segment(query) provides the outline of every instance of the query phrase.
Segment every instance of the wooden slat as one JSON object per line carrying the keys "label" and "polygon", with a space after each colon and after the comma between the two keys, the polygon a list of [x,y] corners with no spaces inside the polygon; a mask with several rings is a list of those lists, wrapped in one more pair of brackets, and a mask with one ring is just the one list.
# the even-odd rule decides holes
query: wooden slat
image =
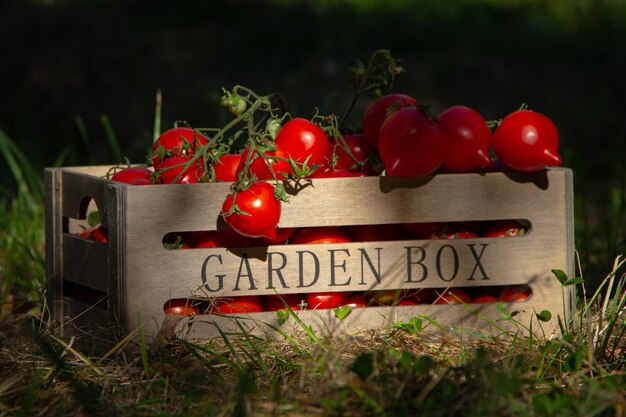
{"label": "wooden slat", "polygon": [[[225,227],[219,218],[222,202],[231,187],[228,183],[133,187],[94,177],[107,172],[101,167],[84,167],[79,169],[64,169],[63,215],[76,215],[75,206],[86,195],[96,198],[110,228],[108,288],[113,290],[114,316],[128,330],[137,326],[141,314],[147,334],[156,333],[163,319],[163,303],[168,299],[206,293],[211,296],[251,293],[268,294],[274,291],[268,284],[270,274],[276,288],[283,293],[328,290],[334,276],[333,290],[352,290],[419,287],[466,286],[529,283],[533,289],[533,298],[525,314],[534,309],[562,309],[560,286],[549,271],[553,267],[573,273],[572,172],[567,169],[553,169],[533,174],[448,174],[416,179],[384,177],[315,179],[284,204],[280,226],[290,227],[511,219],[528,219],[532,225],[531,232],[523,238],[457,240],[274,246],[268,248],[235,250],[213,249],[169,251],[162,247],[161,240],[166,233],[176,231],[213,230]],[[373,326],[377,310],[369,308],[350,317],[363,317],[363,324]],[[320,264],[318,281],[308,286],[313,276],[313,253]],[[455,279],[446,282],[452,275],[453,250],[457,253],[459,267]],[[451,320],[454,309],[439,306],[444,321]],[[224,274],[224,288],[214,291],[219,281],[214,275]],[[302,312],[315,320],[327,313]],[[412,265],[413,282],[408,282],[407,265]],[[404,311],[416,314],[424,307],[412,307]],[[406,247],[416,246],[408,260]],[[380,272],[381,283],[377,282],[373,269]],[[377,256],[380,252],[381,265],[377,268]],[[420,281],[426,268],[429,275]]]}
{"label": "wooden slat", "polygon": [[66,261],[64,264],[63,279],[107,293],[109,292],[107,245],[102,243],[88,240],[68,234],[64,234],[62,243],[63,251],[63,257]]}

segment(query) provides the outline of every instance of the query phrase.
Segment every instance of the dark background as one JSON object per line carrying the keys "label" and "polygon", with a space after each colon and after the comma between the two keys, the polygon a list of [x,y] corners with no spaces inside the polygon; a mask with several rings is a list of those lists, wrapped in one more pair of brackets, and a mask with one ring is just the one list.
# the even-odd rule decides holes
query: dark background
{"label": "dark background", "polygon": [[[345,2],[325,0],[223,1],[131,1],[7,0],[0,2],[0,127],[18,144],[38,170],[61,161],[63,165],[116,163],[101,122],[102,115],[108,116],[125,154],[134,162],[142,162],[151,142],[156,90],[163,91],[163,129],[182,118],[196,127],[216,127],[230,117],[217,103],[222,89],[241,84],[263,94],[278,92],[284,95],[291,114],[309,116],[317,106],[324,113],[343,114],[352,96],[347,65],[353,59],[367,60],[374,49],[389,48],[407,72],[396,81],[395,91],[407,93],[432,106],[433,115],[451,105],[464,104],[481,112],[486,119],[499,119],[523,104],[552,118],[560,129],[564,164],[575,169],[577,247],[590,274],[607,271],[614,254],[623,249],[625,160],[624,120],[626,113],[626,7],[620,1],[505,1],[501,0],[413,1],[356,0]],[[10,171],[0,162],[0,185],[11,189]],[[87,140],[80,132],[77,121],[84,123]]]}

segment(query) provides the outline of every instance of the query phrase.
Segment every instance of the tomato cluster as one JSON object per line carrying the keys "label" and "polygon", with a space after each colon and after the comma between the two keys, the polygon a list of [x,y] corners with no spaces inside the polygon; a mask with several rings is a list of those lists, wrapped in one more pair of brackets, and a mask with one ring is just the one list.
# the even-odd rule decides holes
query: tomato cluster
{"label": "tomato cluster", "polygon": [[[237,133],[177,126],[164,132],[155,140],[146,166],[118,169],[109,178],[132,185],[185,184],[222,181],[232,183],[230,192],[223,201],[221,215],[230,229],[179,234],[163,241],[172,248],[241,247],[280,244],[308,244],[409,239],[446,239],[513,236],[523,235],[529,229],[525,223],[514,220],[486,223],[475,222],[425,223],[315,228],[280,228],[281,205],[286,199],[284,182],[311,178],[352,177],[379,175],[410,177],[450,173],[465,173],[508,170],[531,172],[560,164],[558,131],[553,122],[545,115],[525,109],[515,111],[497,122],[489,123],[476,111],[466,106],[453,106],[432,117],[416,98],[406,94],[387,94],[373,101],[364,112],[360,131],[349,131],[342,129],[335,118],[317,116],[311,119],[276,114],[267,97],[260,98],[250,92],[244,97],[228,92],[226,105],[246,127]],[[281,309],[285,303],[295,310],[305,305],[309,308],[330,308],[347,305],[358,307],[389,302],[390,293],[330,293],[253,297],[239,297],[232,301],[220,300],[212,311],[220,313],[248,312]],[[476,302],[502,299],[490,294],[467,295],[460,288],[449,291],[440,290],[434,298],[427,290],[402,292],[401,303],[464,300]],[[164,308],[176,314],[190,314],[190,306],[170,300]],[[106,243],[106,229],[101,227],[84,231],[85,237]],[[260,111],[265,111],[266,128],[253,120]],[[242,132],[247,140],[237,149],[233,144]],[[391,299],[398,301],[395,291]]]}
{"label": "tomato cluster", "polygon": [[383,165],[388,175],[394,176],[413,177],[437,173],[466,173],[496,168],[496,159],[510,169],[525,172],[537,171],[549,166],[558,166],[563,161],[558,153],[559,137],[555,124],[546,115],[523,109],[509,114],[500,122],[493,133],[484,118],[476,111],[466,106],[458,105],[444,110],[434,118],[430,118],[425,110],[417,104],[417,100],[402,94],[389,94],[372,103],[365,112],[363,124],[367,139],[377,147]]}
{"label": "tomato cluster", "polygon": [[370,306],[409,306],[431,304],[449,304],[490,303],[497,302],[514,303],[527,301],[532,295],[531,289],[525,285],[507,286],[476,287],[458,288],[428,288],[409,290],[386,290],[363,292],[333,292],[250,296],[226,297],[208,302],[202,299],[170,299],[163,306],[165,314],[187,316],[211,313],[216,314],[240,314],[262,312],[271,312],[289,309],[296,311],[306,309],[330,309],[339,307],[364,308]]}

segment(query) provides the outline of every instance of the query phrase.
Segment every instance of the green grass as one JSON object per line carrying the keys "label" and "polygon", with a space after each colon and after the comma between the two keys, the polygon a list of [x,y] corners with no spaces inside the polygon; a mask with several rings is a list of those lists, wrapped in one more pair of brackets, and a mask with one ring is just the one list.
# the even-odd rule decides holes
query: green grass
{"label": "green grass", "polygon": [[[439,97],[442,103],[480,97],[471,87],[485,69],[462,62],[468,56],[489,60],[493,49],[519,69],[486,91],[498,91],[505,86],[512,89],[486,96],[482,106],[508,106],[528,95],[562,120],[575,124],[564,128],[566,159],[576,174],[576,243],[588,288],[578,284],[578,300],[571,323],[564,323],[561,336],[546,339],[536,326],[533,337],[483,338],[468,339],[452,332],[445,337],[426,337],[422,325],[426,318],[416,318],[387,330],[351,336],[319,337],[303,322],[301,335],[279,334],[274,340],[259,339],[244,332],[237,335],[223,333],[203,343],[174,339],[155,348],[146,345],[138,328],[139,345],[120,344],[101,356],[85,353],[74,339],[57,338],[52,325],[40,317],[44,274],[44,214],[41,176],[14,141],[0,129],[0,162],[5,163],[16,187],[0,189],[0,304],[27,301],[24,308],[3,307],[0,313],[0,416],[69,415],[137,416],[366,416],[466,415],[473,416],[624,416],[626,381],[626,303],[623,258],[626,236],[626,157],[623,132],[604,131],[598,136],[615,137],[616,148],[610,154],[580,152],[587,126],[614,125],[601,82],[592,83],[587,93],[568,100],[549,87],[562,79],[571,80],[599,64],[578,62],[578,51],[597,51],[600,61],[619,50],[619,37],[604,42],[606,33],[623,33],[625,6],[612,1],[524,1],[484,0],[453,2],[454,8],[442,2],[393,2],[403,17],[396,23],[384,0],[340,2],[330,0],[301,2],[298,8],[317,12],[310,20],[318,25],[335,16],[361,16],[349,30],[361,36],[378,41],[383,32],[398,37],[397,26],[413,26],[437,35],[432,48],[421,37],[406,38],[407,64],[418,62],[420,69],[407,84],[426,97]],[[118,118],[101,117],[98,122],[111,158],[121,163],[123,152],[113,126]],[[93,147],[86,123],[78,116],[76,120],[84,163],[96,162],[101,147]],[[332,40],[344,49],[320,45],[336,53],[364,49],[346,31]],[[556,79],[532,66],[554,54],[566,56],[554,72]],[[272,71],[291,81],[303,78],[270,65],[268,71],[259,73],[270,85]],[[275,7],[268,28],[294,13],[289,7]],[[456,54],[445,46],[466,37],[470,52]],[[233,55],[222,64],[240,66],[239,51],[227,44]],[[610,175],[600,178],[589,165],[608,166]],[[519,38],[507,36],[508,23],[525,34]],[[487,25],[473,6],[496,17]],[[268,55],[262,47],[248,52],[255,58]],[[329,95],[323,87],[311,95],[310,102],[320,101],[315,94]],[[530,56],[527,69],[516,54]],[[161,130],[161,118],[154,120],[154,133]],[[542,79],[522,77],[525,73],[542,74]],[[341,29],[337,18],[327,32]],[[70,152],[66,150],[56,159],[59,165]],[[291,89],[301,92],[306,83],[302,81]],[[442,26],[457,27],[457,31],[439,31]],[[585,71],[567,73],[572,65]],[[143,12],[147,21],[161,20]],[[256,27],[246,17],[242,26]],[[502,311],[504,317],[513,321],[511,312]],[[311,106],[306,101],[299,106],[307,111]],[[185,62],[188,71],[198,66]],[[460,72],[473,81],[455,76]],[[286,59],[273,59],[282,66]],[[290,4],[281,0],[269,4]],[[439,84],[446,91],[434,91]]]}

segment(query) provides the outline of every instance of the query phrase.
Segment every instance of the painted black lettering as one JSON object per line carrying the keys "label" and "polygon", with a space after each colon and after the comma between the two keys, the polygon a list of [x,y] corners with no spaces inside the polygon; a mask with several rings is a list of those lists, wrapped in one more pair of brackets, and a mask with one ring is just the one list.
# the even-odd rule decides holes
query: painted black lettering
{"label": "painted black lettering", "polygon": [[216,274],[215,277],[218,283],[218,287],[214,289],[210,287],[207,272],[208,266],[211,258],[216,258],[221,266],[223,263],[221,255],[209,255],[204,261],[202,266],[201,275],[203,286],[205,288],[210,292],[217,292],[223,289],[223,282],[226,275],[220,275]]}
{"label": "painted black lettering", "polygon": [[[297,251],[298,255],[299,269],[299,281],[298,288],[309,287],[315,284],[319,277],[319,260],[314,252],[308,251]],[[313,260],[313,275],[311,281],[307,284],[304,283],[304,264],[305,266],[304,257],[305,254],[308,254]]]}
{"label": "painted black lettering", "polygon": [[475,248],[476,244],[467,244],[470,249],[476,263],[468,280],[474,280],[474,274],[478,269],[482,275],[481,280],[488,280],[490,279],[487,274],[481,262],[482,257],[488,244],[481,244],[482,248],[481,247],[480,253],[477,253]]}
{"label": "painted black lettering", "polygon": [[[458,255],[455,248],[450,245],[443,245],[438,251],[436,257],[436,265],[437,273],[440,279],[447,282],[453,281],[458,272],[459,266]],[[443,255],[444,253],[444,249],[450,249],[452,254],[453,268],[453,274],[449,277],[444,277],[443,272],[441,267]]]}
{"label": "painted black lettering", "polygon": [[[289,288],[284,279],[282,271],[287,264],[287,258],[284,253],[276,252],[267,252],[268,272],[268,284],[267,289],[271,289],[275,288],[273,284],[273,278],[274,272],[279,280],[283,288]],[[273,260],[275,254],[282,260],[279,266],[275,267]]]}
{"label": "painted black lettering", "polygon": [[361,281],[358,285],[366,285],[364,277],[364,260],[366,261],[378,284],[380,284],[381,280],[381,265],[380,267],[381,252],[382,248],[375,248],[377,252],[377,263],[376,268],[374,265],[366,250],[361,248],[359,250],[361,253]]}
{"label": "painted black lettering", "polygon": [[[241,259],[236,281],[235,285],[236,286],[232,289],[236,291],[240,290],[239,285],[241,277],[247,277],[250,283],[249,290],[256,290],[257,288],[254,283],[253,275],[251,270],[247,253],[243,253]],[[242,274],[244,268],[245,266],[246,273]]]}
{"label": "painted black lettering", "polygon": [[[426,256],[426,252],[423,247],[412,246],[410,247],[404,247],[407,251],[407,277],[406,282],[422,282],[427,278],[428,274],[428,270],[426,266],[423,262]],[[421,277],[414,280],[412,274],[413,271],[412,266],[414,265],[419,265],[422,270]],[[415,249],[419,255],[419,259],[415,260],[412,259],[412,253]]]}
{"label": "painted black lettering", "polygon": [[349,285],[351,280],[351,276],[348,277],[347,280],[342,283],[336,283],[336,269],[340,268],[346,273],[346,261],[344,258],[342,263],[338,264],[334,261],[336,261],[335,252],[344,252],[349,258],[350,254],[348,249],[329,249],[330,257],[330,282],[329,286],[342,286]]}

